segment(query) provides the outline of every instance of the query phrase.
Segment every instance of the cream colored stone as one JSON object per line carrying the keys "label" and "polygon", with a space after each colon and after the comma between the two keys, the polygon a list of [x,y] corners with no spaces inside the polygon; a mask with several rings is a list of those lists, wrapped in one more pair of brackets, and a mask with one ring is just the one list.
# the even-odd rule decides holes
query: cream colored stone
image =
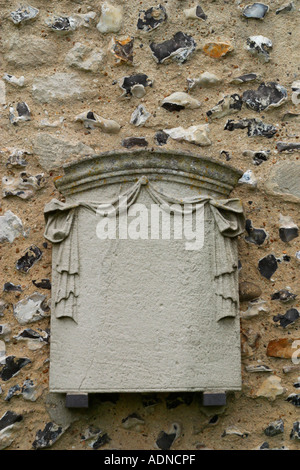
{"label": "cream colored stone", "polygon": [[94,48],[81,43],[77,42],[71,50],[67,54],[65,59],[65,63],[70,66],[84,71],[91,72],[98,72],[103,70],[104,64],[105,53],[103,50]]}
{"label": "cream colored stone", "polygon": [[105,33],[117,32],[121,29],[123,18],[123,12],[121,6],[115,6],[106,2],[101,5],[101,15],[100,20],[97,25],[98,32]]}
{"label": "cream colored stone", "polygon": [[54,74],[42,77],[35,78],[33,82],[32,91],[33,98],[40,103],[47,103],[55,101],[63,101],[73,99],[80,99],[85,91],[82,86],[82,82],[78,76],[73,73],[66,73],[58,72]]}
{"label": "cream colored stone", "polygon": [[183,92],[175,92],[170,95],[162,100],[161,105],[168,104],[173,104],[185,107],[186,108],[195,109],[200,107],[202,103],[198,100],[192,97],[187,93]]}
{"label": "cream colored stone", "polygon": [[75,117],[75,121],[83,122],[85,126],[85,127],[93,129],[93,128],[97,127],[101,128],[102,131],[107,133],[114,134],[119,132],[121,127],[120,126],[116,121],[110,119],[106,119],[102,117],[91,111],[87,111],[80,114]]}
{"label": "cream colored stone", "polygon": [[188,142],[202,146],[206,146],[211,145],[211,141],[208,136],[209,130],[209,124],[203,124],[201,125],[196,125],[188,127],[189,128],[178,127],[170,129],[164,129],[164,132],[169,135],[172,139],[180,141],[184,141]]}
{"label": "cream colored stone", "polygon": [[281,378],[275,375],[273,375],[264,380],[263,382],[256,392],[255,395],[257,397],[264,397],[272,401],[273,401],[279,396],[285,393],[286,389],[281,385]]}

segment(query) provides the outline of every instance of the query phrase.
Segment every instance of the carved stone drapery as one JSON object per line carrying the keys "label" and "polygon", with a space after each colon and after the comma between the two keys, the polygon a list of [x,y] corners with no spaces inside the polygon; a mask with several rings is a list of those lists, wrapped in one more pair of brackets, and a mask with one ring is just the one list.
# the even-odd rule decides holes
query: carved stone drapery
{"label": "carved stone drapery", "polygon": [[96,213],[99,206],[105,203],[114,207],[116,215],[120,211],[119,201],[126,199],[128,207],[121,207],[126,211],[137,199],[141,186],[145,186],[152,199],[164,210],[169,210],[173,203],[183,208],[184,205],[191,205],[192,211],[203,205],[208,204],[215,220],[216,228],[214,232],[214,275],[216,282],[216,290],[217,300],[216,319],[219,320],[226,317],[233,317],[237,314],[238,302],[236,283],[237,268],[236,249],[234,239],[244,231],[244,219],[242,205],[238,199],[221,199],[217,200],[209,196],[196,196],[188,198],[175,198],[158,191],[146,176],[142,176],[136,183],[125,192],[110,201],[79,201],[70,204],[61,202],[56,199],[47,204],[44,211],[46,221],[45,238],[51,242],[59,245],[59,250],[56,262],[56,267],[59,277],[58,287],[55,298],[55,313],[57,318],[64,317],[69,317],[77,322],[77,303],[76,299],[78,295],[77,278],[79,271],[77,211],[82,208]]}

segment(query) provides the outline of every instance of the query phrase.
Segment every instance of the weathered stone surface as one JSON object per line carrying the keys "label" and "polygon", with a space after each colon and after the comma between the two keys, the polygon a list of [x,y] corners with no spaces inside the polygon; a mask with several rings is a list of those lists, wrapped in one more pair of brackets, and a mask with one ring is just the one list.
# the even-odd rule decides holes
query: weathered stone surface
{"label": "weathered stone surface", "polygon": [[22,199],[29,199],[34,196],[35,191],[42,189],[45,185],[46,181],[43,173],[36,175],[31,175],[24,172],[20,172],[19,177],[13,178],[15,177],[6,176],[2,178],[2,193],[3,197],[17,196]]}
{"label": "weathered stone surface", "polygon": [[94,150],[81,142],[71,142],[58,138],[46,133],[42,133],[37,135],[36,139],[34,141],[34,153],[38,156],[41,166],[47,170],[49,170],[58,167],[65,162],[71,157],[94,154]]}
{"label": "weathered stone surface", "polygon": [[4,56],[8,63],[9,64],[14,66],[18,69],[23,70],[24,67],[29,66],[35,67],[48,64],[56,58],[57,52],[55,46],[48,38],[44,39],[35,35],[25,34],[21,33],[10,34],[8,38],[4,40],[5,49]]}
{"label": "weathered stone surface", "polygon": [[38,9],[33,7],[29,5],[25,6],[23,6],[19,8],[15,11],[11,12],[10,17],[14,24],[19,24],[22,22],[26,22],[33,19],[38,15],[39,11]]}
{"label": "weathered stone surface", "polygon": [[33,98],[40,103],[49,103],[55,101],[76,100],[81,98],[84,94],[85,90],[82,85],[82,82],[76,74],[58,72],[54,74],[47,76],[35,78],[33,82],[32,91]]}
{"label": "weathered stone surface", "polygon": [[290,359],[296,351],[298,346],[296,346],[300,344],[300,339],[298,338],[277,338],[279,339],[272,340],[268,343],[266,355],[270,357],[274,357]]}
{"label": "weathered stone surface", "polygon": [[105,57],[105,52],[99,48],[97,49],[79,42],[76,42],[73,48],[69,50],[65,58],[65,63],[71,67],[88,72],[96,72],[103,71],[105,65],[104,61]]}
{"label": "weathered stone surface", "polygon": [[189,90],[190,89],[192,89],[196,87],[208,87],[217,85],[222,82],[222,79],[218,78],[215,74],[208,72],[203,72],[199,77],[195,78],[187,78],[187,82]]}
{"label": "weathered stone surface", "polygon": [[6,93],[5,82],[2,80],[0,80],[0,105],[5,105],[6,103]]}
{"label": "weathered stone surface", "polygon": [[299,183],[300,177],[300,162],[296,161],[282,161],[274,164],[270,171],[269,176],[265,182],[264,181],[263,187],[267,193],[275,196],[279,196],[283,197],[287,201],[296,202],[300,202],[300,187]]}

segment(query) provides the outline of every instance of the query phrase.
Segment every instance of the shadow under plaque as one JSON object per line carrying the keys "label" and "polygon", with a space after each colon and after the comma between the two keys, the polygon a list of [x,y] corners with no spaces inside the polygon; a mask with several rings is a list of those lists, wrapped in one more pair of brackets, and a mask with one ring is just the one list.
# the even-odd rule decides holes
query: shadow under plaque
{"label": "shadow under plaque", "polygon": [[85,394],[112,392],[157,392],[198,391],[219,393],[241,389],[240,327],[239,323],[237,238],[244,230],[244,219],[242,205],[238,199],[227,199],[243,173],[227,165],[199,155],[174,151],[114,151],[82,159],[64,166],[64,175],[54,182],[66,202],[54,199],[45,206],[45,236],[53,245],[53,270],[50,359],[50,391],[70,394],[70,403],[86,406]]}

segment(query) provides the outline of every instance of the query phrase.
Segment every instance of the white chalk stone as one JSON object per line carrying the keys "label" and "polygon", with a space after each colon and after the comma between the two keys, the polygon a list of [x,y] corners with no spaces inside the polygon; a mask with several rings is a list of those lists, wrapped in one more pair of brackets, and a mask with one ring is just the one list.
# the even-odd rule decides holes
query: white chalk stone
{"label": "white chalk stone", "polygon": [[200,107],[202,103],[198,100],[192,97],[187,93],[183,92],[175,92],[163,99],[161,105],[168,104],[172,104],[182,106],[185,108],[195,109]]}
{"label": "white chalk stone", "polygon": [[22,325],[32,323],[42,319],[50,315],[46,313],[49,309],[46,304],[46,296],[37,292],[33,294],[22,300],[15,305],[13,309],[16,320]]}
{"label": "white chalk stone", "polygon": [[21,76],[18,78],[13,75],[12,75],[5,73],[2,78],[2,79],[11,84],[15,86],[22,87],[23,87],[25,83],[25,79],[24,76]]}
{"label": "white chalk stone", "polygon": [[195,87],[207,87],[214,86],[222,82],[222,79],[221,79],[214,74],[209,72],[203,72],[199,77],[195,78],[188,78],[187,80],[188,84],[188,88],[191,89]]}
{"label": "white chalk stone", "polygon": [[151,116],[151,113],[148,112],[143,105],[139,105],[133,112],[131,116],[130,123],[138,127],[142,127]]}
{"label": "white chalk stone", "polygon": [[21,219],[9,210],[4,213],[4,215],[0,217],[0,243],[8,242],[11,243],[18,237],[22,234],[24,237],[24,232],[23,225]]}
{"label": "white chalk stone", "polygon": [[104,33],[117,32],[121,29],[123,18],[123,14],[122,7],[118,6],[114,6],[105,2],[101,7],[101,15],[100,20],[96,26],[99,32]]}
{"label": "white chalk stone", "polygon": [[209,130],[209,124],[204,124],[200,125],[191,126],[187,128],[180,127],[169,129],[164,129],[164,132],[169,135],[172,139],[180,141],[184,141],[188,142],[202,146],[206,146],[211,145],[211,141],[208,136]]}
{"label": "white chalk stone", "polygon": [[84,122],[85,127],[93,129],[98,126],[102,131],[107,133],[114,134],[119,132],[121,127],[116,121],[110,119],[106,119],[102,117],[91,111],[87,111],[79,114],[75,117],[75,121]]}

